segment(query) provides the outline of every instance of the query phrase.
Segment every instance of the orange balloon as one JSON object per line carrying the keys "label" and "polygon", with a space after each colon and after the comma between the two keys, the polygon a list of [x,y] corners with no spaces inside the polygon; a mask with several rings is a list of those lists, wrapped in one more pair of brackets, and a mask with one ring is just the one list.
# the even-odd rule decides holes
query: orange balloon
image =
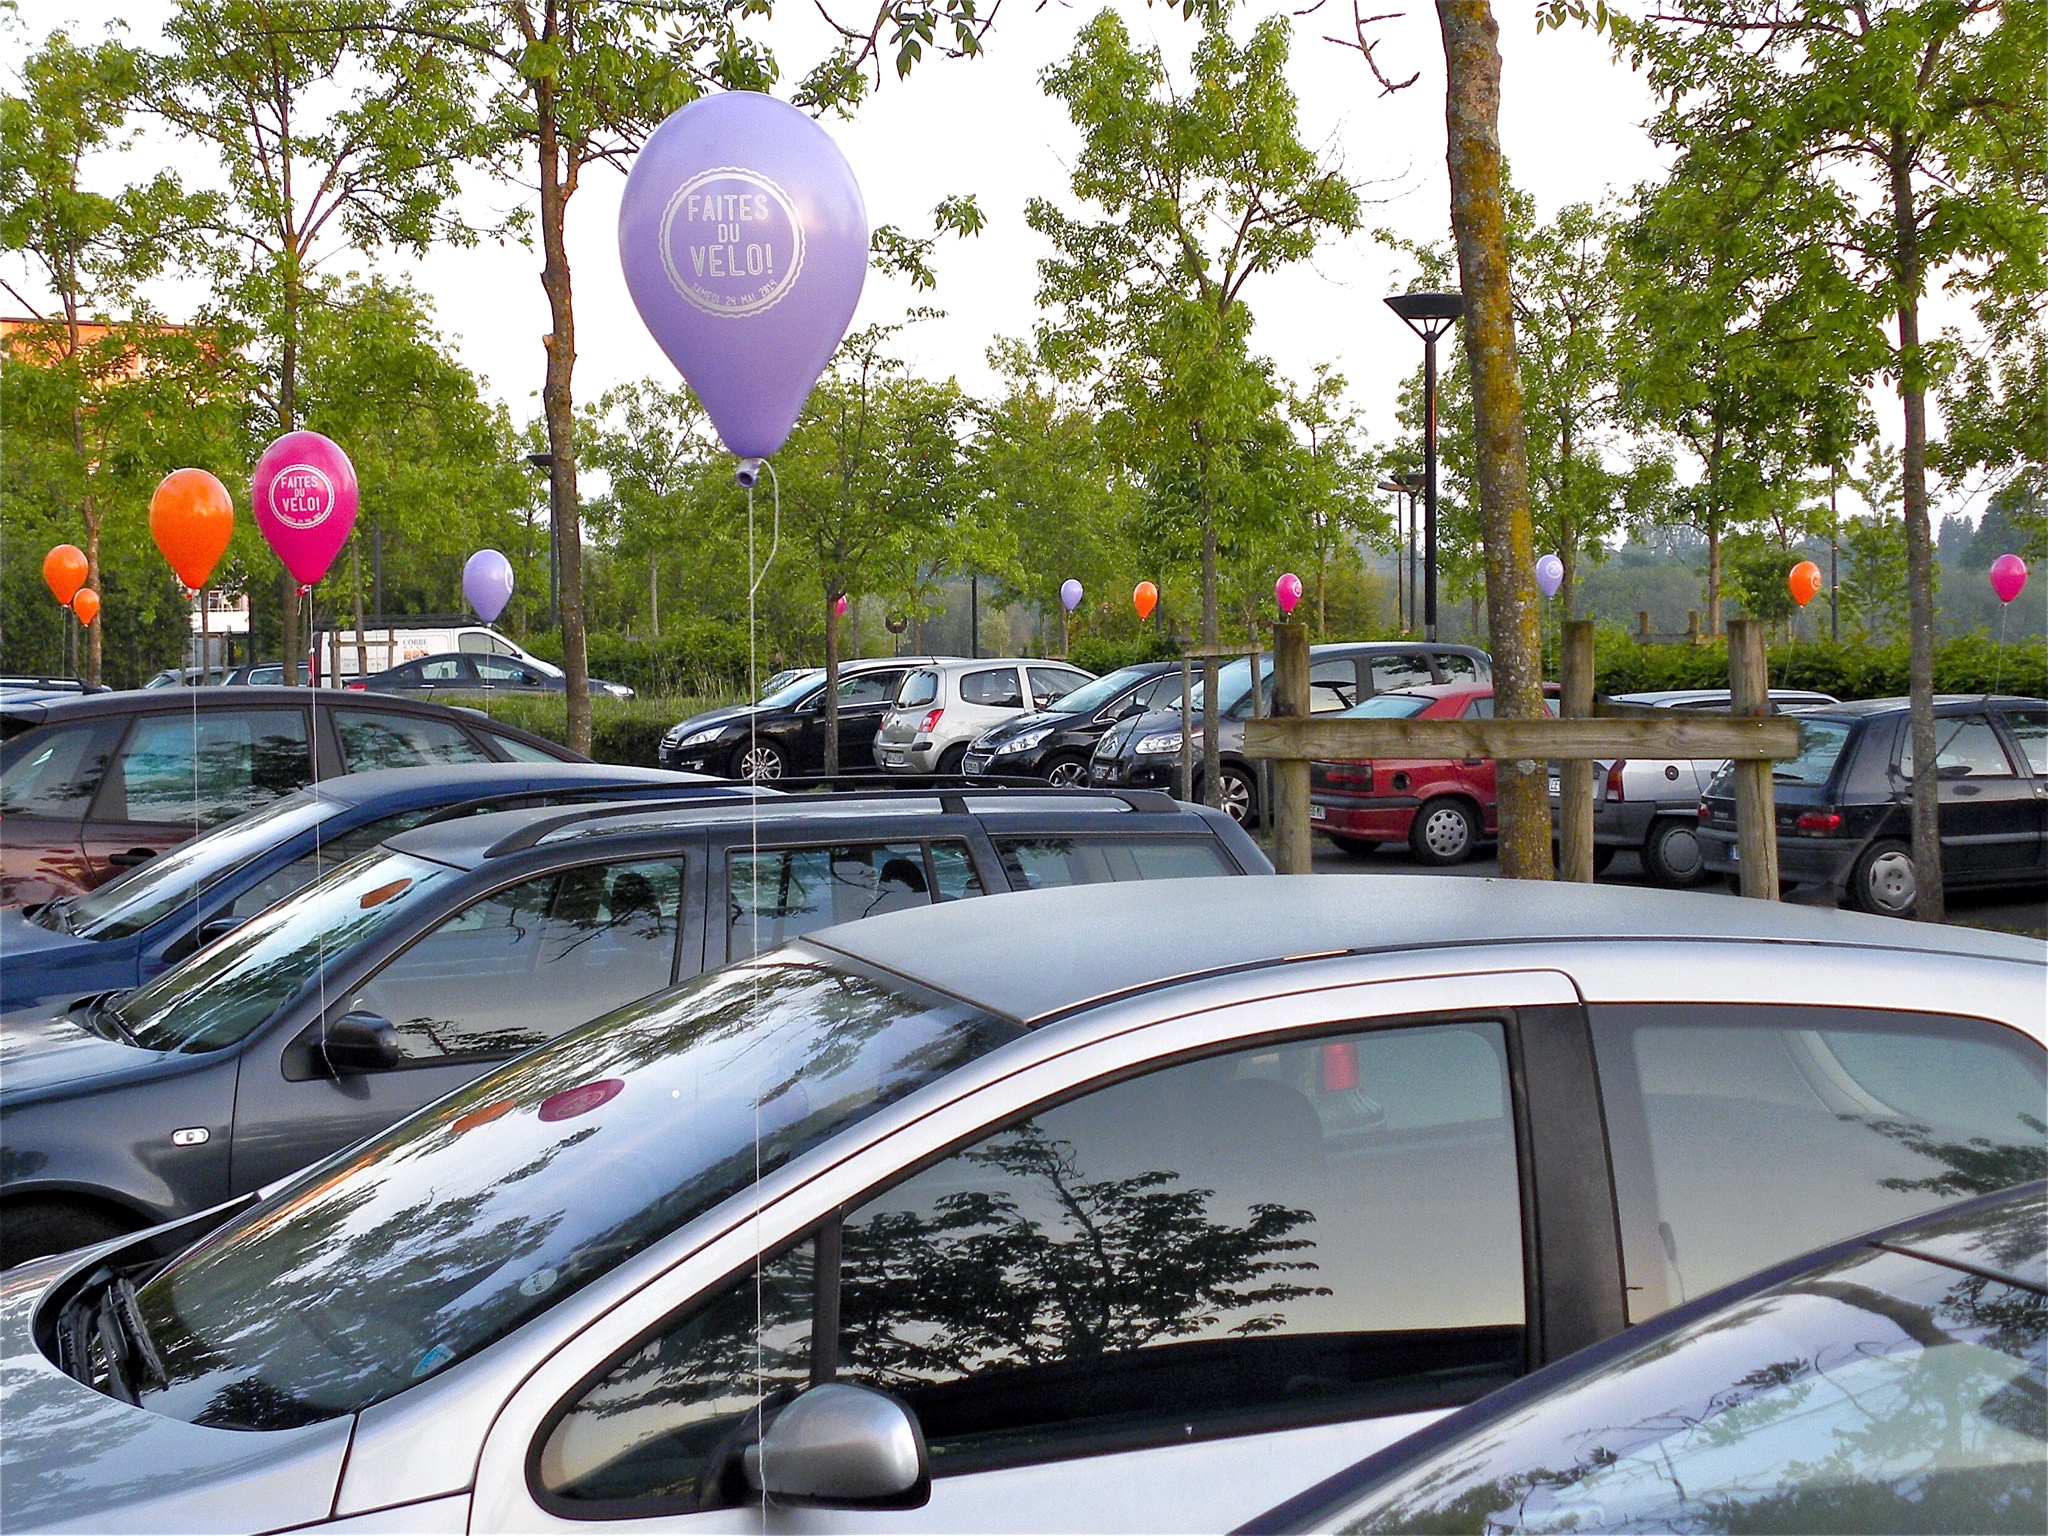
{"label": "orange balloon", "polygon": [[184,468],[167,475],[152,494],[149,527],[160,550],[186,588],[195,589],[205,586],[230,541],[233,523],[232,501],[226,488],[217,478],[202,469]]}
{"label": "orange balloon", "polygon": [[97,592],[90,588],[80,588],[73,596],[69,606],[82,626],[90,626],[101,612],[101,600]]}
{"label": "orange balloon", "polygon": [[1792,568],[1787,579],[1789,589],[1796,603],[1803,608],[1823,587],[1823,576],[1818,566],[1813,561],[1801,561]]}
{"label": "orange balloon", "polygon": [[1157,587],[1149,581],[1139,582],[1134,590],[1132,599],[1137,613],[1141,620],[1149,619],[1157,605],[1159,595]]}
{"label": "orange balloon", "polygon": [[59,604],[68,604],[88,578],[88,562],[84,553],[72,544],[58,544],[47,553],[42,567],[45,580]]}

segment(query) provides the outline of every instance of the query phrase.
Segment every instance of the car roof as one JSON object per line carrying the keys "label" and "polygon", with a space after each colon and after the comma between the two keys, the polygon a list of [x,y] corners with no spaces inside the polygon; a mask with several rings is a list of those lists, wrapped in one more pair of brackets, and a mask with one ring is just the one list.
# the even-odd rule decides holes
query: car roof
{"label": "car roof", "polygon": [[1086,672],[1076,663],[1054,658],[1014,656],[994,656],[971,658],[935,658],[919,663],[920,667],[938,670],[964,670],[985,667],[1006,666],[1059,666],[1073,671]]}
{"label": "car roof", "polygon": [[[1725,701],[1731,699],[1732,691],[1728,688],[1686,689],[1638,691],[1611,695],[1613,702],[1665,706],[1672,706],[1705,701]],[[1834,696],[1815,690],[1784,688],[1771,688],[1768,696],[1774,700],[1809,701],[1819,703],[1834,703]]]}
{"label": "car roof", "polygon": [[41,710],[48,720],[171,708],[209,710],[237,707],[291,704],[303,695],[311,701],[348,708],[370,708],[461,717],[472,721],[483,718],[477,711],[458,711],[424,700],[413,700],[394,695],[367,695],[355,690],[323,688],[289,692],[276,685],[231,685],[199,688],[121,690],[37,700],[27,707]]}
{"label": "car roof", "polygon": [[516,791],[532,785],[572,788],[671,783],[679,788],[699,784],[730,784],[706,775],[584,762],[470,762],[374,770],[323,780],[308,791],[332,802],[359,807],[389,798],[403,800],[451,788],[481,797]]}
{"label": "car roof", "polygon": [[1129,882],[1011,894],[1000,903],[952,902],[814,932],[806,940],[966,1000],[988,1011],[1031,1023],[1091,1002],[1185,978],[1324,954],[1537,942],[1690,938],[1859,944],[1890,949],[2043,962],[2048,953],[2040,941],[1979,930],[1923,925],[1786,904],[1686,892],[1496,879],[1438,879],[1363,875],[1270,877],[1252,888],[1227,877]]}
{"label": "car roof", "polygon": [[[1802,715],[1809,717],[1837,717],[1859,719],[1907,712],[1911,701],[1903,696],[1853,701],[1803,710]],[[2037,698],[1998,694],[1944,694],[1935,696],[1933,702],[1936,708],[1952,711],[1991,704],[2040,706],[2048,702]]]}

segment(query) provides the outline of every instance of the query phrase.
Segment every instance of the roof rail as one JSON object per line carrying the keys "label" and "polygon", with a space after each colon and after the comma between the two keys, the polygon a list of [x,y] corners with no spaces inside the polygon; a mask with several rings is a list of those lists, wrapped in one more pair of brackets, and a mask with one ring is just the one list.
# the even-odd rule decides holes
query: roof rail
{"label": "roof rail", "polygon": [[751,787],[738,781],[675,784],[649,781],[628,781],[615,784],[503,791],[452,802],[417,824],[429,826],[489,811],[615,801],[643,797],[652,801],[743,798]]}
{"label": "roof rail", "polygon": [[[1173,811],[1179,804],[1163,791],[1145,789],[1069,787],[1052,786],[1035,779],[1010,780],[968,779],[955,775],[903,775],[908,778],[944,780],[944,786],[899,785],[838,791],[833,796],[835,802],[939,799],[943,814],[966,815],[968,795],[1006,794],[1052,798],[1116,799],[1135,812]],[[556,831],[581,823],[642,815],[652,807],[644,804],[599,804],[584,810],[565,810],[561,816],[532,820],[485,850],[484,858],[499,857],[531,848]],[[802,804],[796,796],[763,801],[770,814],[782,809],[786,803]],[[775,782],[784,785],[793,781],[787,778]],[[689,797],[697,802],[709,797]]]}

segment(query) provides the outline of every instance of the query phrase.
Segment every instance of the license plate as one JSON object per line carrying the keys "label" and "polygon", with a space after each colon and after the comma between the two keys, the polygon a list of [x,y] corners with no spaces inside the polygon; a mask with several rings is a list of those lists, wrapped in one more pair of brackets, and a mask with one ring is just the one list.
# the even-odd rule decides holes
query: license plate
{"label": "license plate", "polygon": [[1548,791],[1551,797],[1561,797],[1561,778],[1553,776],[1548,781]]}
{"label": "license plate", "polygon": [[897,748],[895,749],[885,749],[883,755],[884,763],[893,764],[903,764],[906,760],[906,753],[904,749]]}
{"label": "license plate", "polygon": [[1739,844],[1729,844],[1729,857],[1731,863],[1740,863],[1740,853]]}
{"label": "license plate", "polygon": [[1309,811],[1309,820],[1314,821],[1322,821],[1326,819],[1326,812],[1327,808],[1319,804],[1311,804]]}

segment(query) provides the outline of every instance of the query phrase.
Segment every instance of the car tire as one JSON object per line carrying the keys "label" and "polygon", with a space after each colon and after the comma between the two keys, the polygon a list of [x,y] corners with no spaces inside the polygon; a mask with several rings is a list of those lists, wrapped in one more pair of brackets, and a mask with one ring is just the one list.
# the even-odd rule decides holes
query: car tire
{"label": "car tire", "polygon": [[958,743],[942,752],[937,761],[935,772],[941,775],[958,775],[962,773],[962,767],[967,751],[967,743]]}
{"label": "car tire", "polygon": [[1414,814],[1409,833],[1409,844],[1417,860],[1431,866],[1444,867],[1457,864],[1469,857],[1480,838],[1482,830],[1478,816],[1468,802],[1445,795],[1426,803]]}
{"label": "car tire", "polygon": [[1375,855],[1379,845],[1374,841],[1345,836],[1330,834],[1329,839],[1340,851],[1353,858],[1367,858]]}
{"label": "car tire", "polygon": [[734,749],[728,777],[745,782],[766,782],[782,778],[787,771],[787,760],[781,749],[768,741],[757,741],[751,744],[744,742]]}
{"label": "car tire", "polygon": [[1596,875],[1603,873],[1613,864],[1617,851],[1613,846],[1595,845],[1593,859],[1593,867]]}
{"label": "car tire", "polygon": [[99,1243],[139,1229],[140,1223],[122,1217],[107,1207],[61,1200],[23,1200],[0,1208],[0,1269],[7,1269],[33,1259]]}
{"label": "car tire", "polygon": [[[1241,768],[1226,765],[1219,772],[1219,808],[1238,825],[1248,825],[1256,819],[1258,806],[1256,784],[1251,775]],[[1197,799],[1206,804],[1206,793],[1197,785]]]}
{"label": "car tire", "polygon": [[1899,917],[1912,917],[1917,900],[1917,885],[1910,846],[1900,839],[1883,839],[1873,843],[1858,857],[1850,879],[1848,894],[1852,904],[1860,910],[1874,914]]}
{"label": "car tire", "polygon": [[1044,767],[1043,775],[1048,784],[1059,787],[1086,787],[1089,782],[1089,763],[1085,757],[1069,754],[1056,757]]}
{"label": "car tire", "polygon": [[1673,888],[1687,888],[1700,884],[1707,876],[1704,853],[1697,831],[1696,821],[1666,816],[1655,820],[1643,847],[1642,860],[1646,871],[1657,884]]}

